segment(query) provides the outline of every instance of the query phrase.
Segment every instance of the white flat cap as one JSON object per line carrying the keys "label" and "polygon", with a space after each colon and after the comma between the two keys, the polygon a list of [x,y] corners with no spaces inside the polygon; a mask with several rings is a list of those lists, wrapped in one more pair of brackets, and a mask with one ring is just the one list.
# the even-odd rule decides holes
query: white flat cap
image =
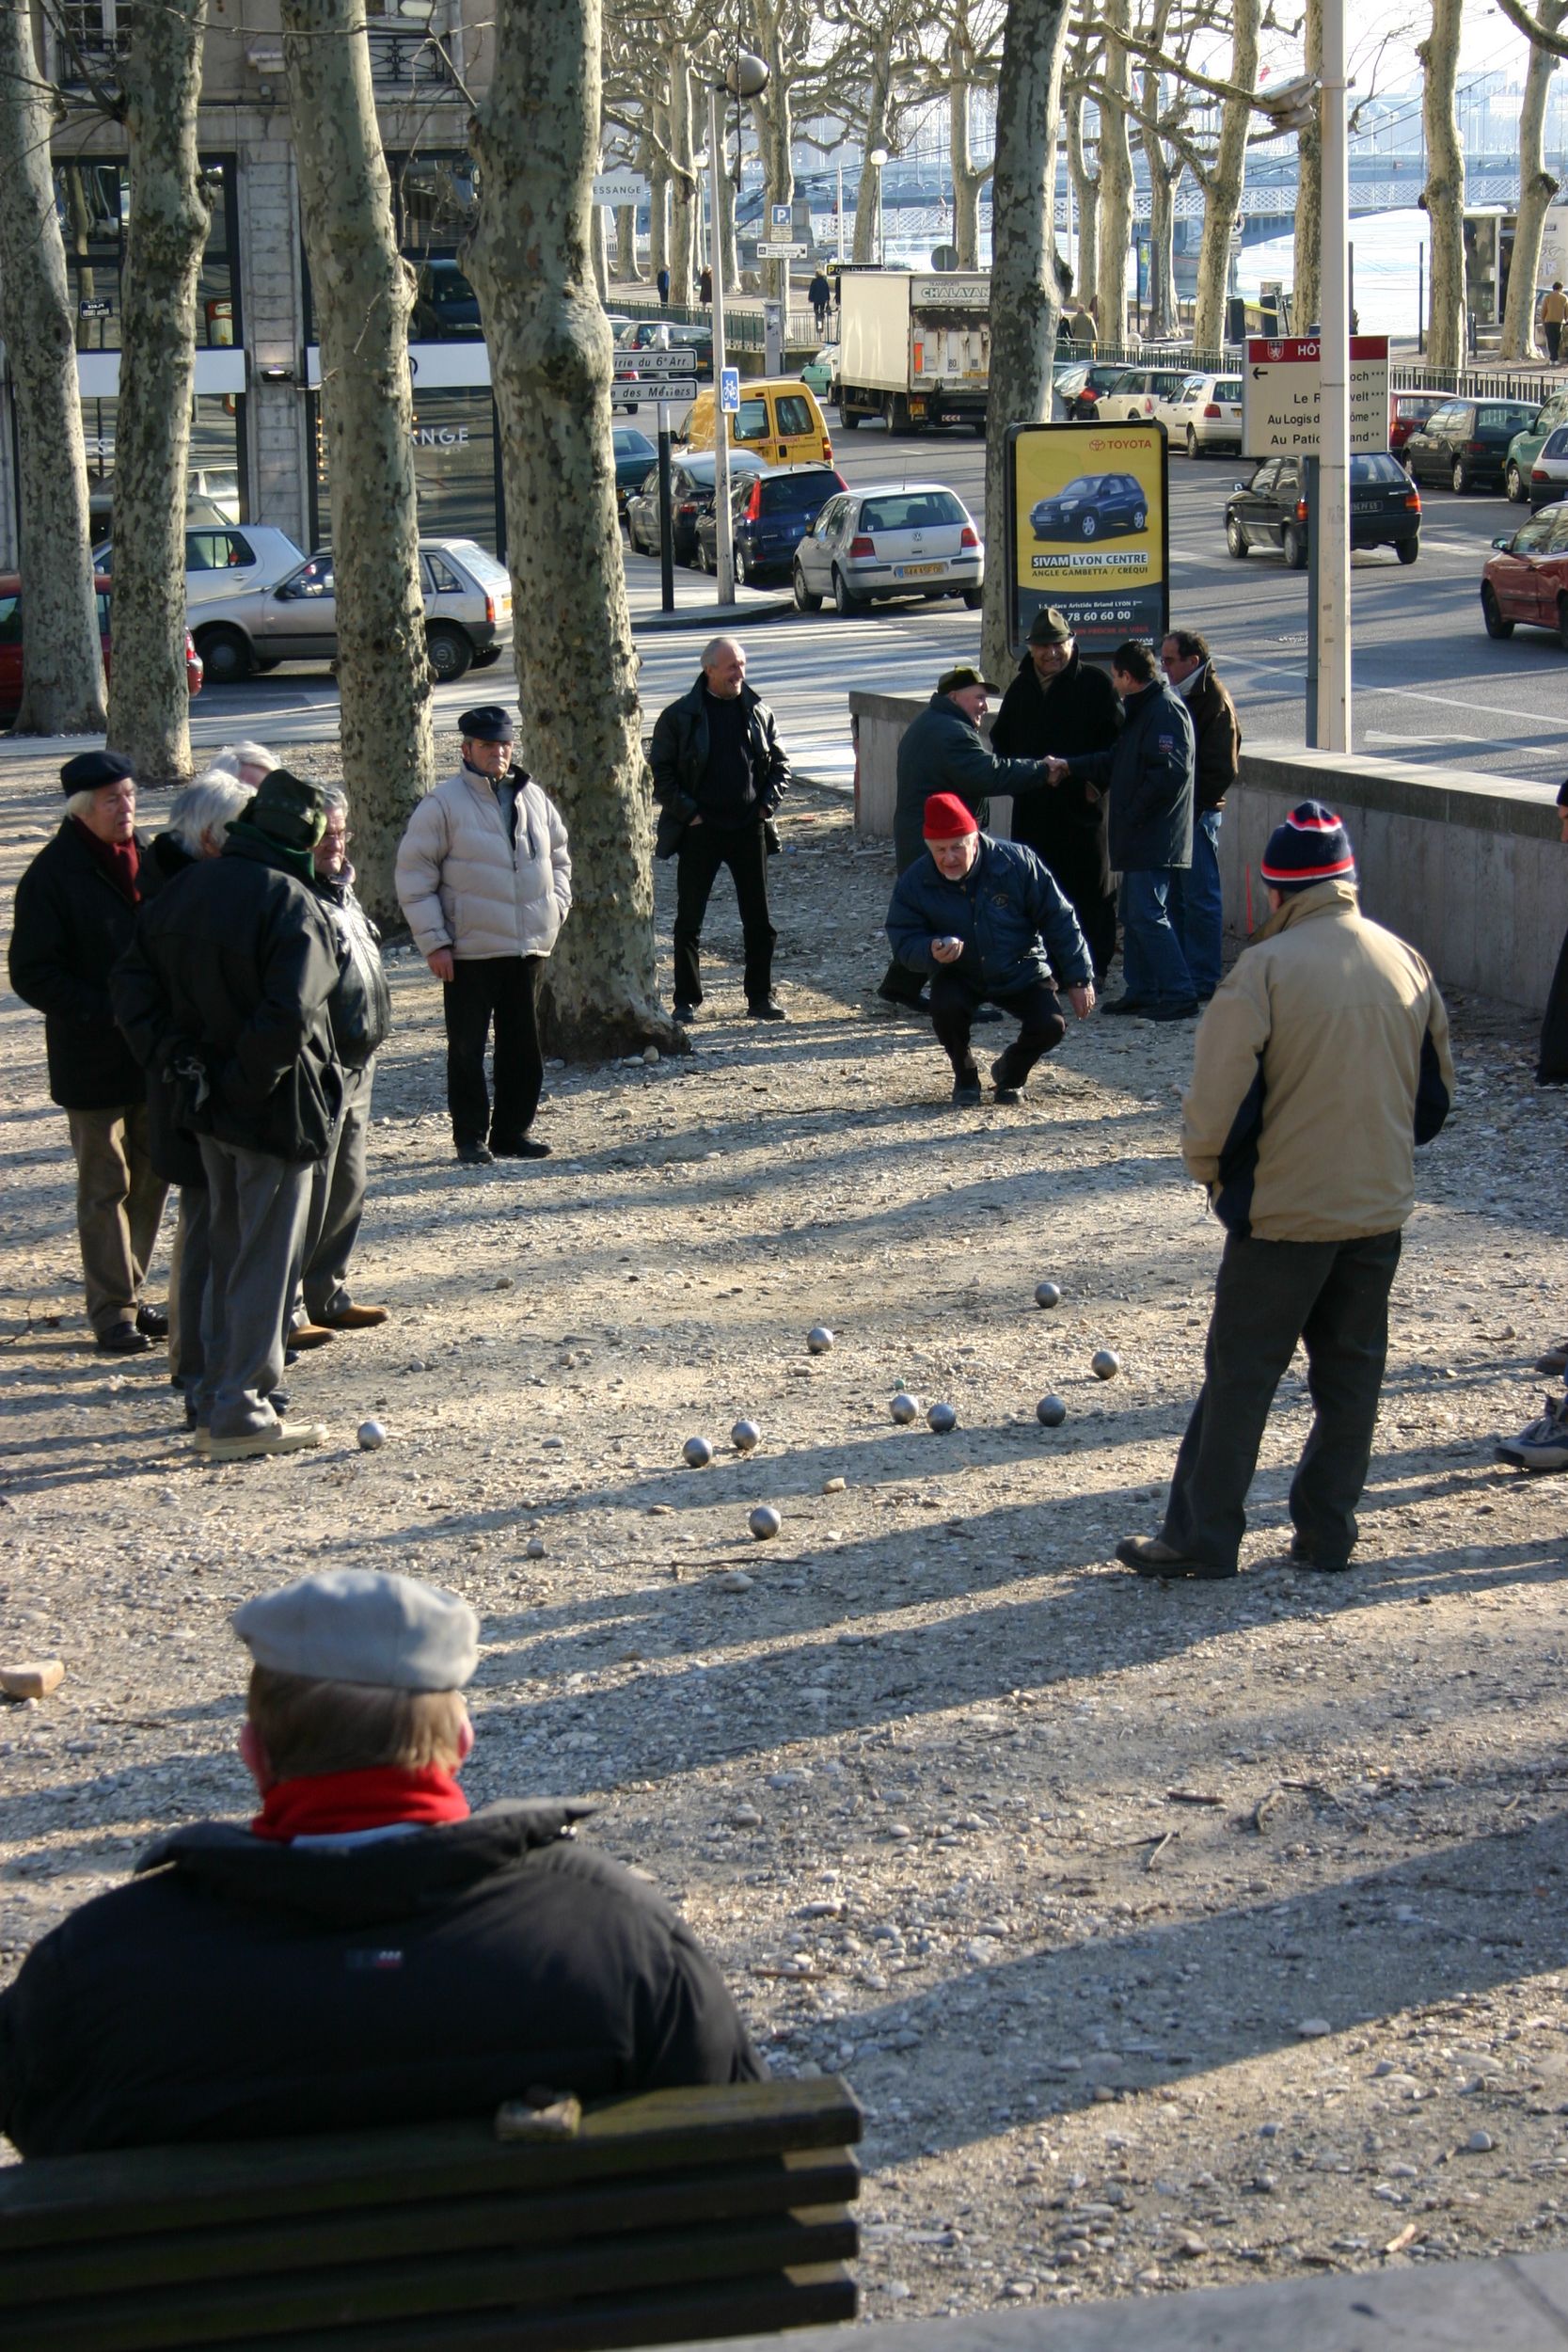
{"label": "white flat cap", "polygon": [[249,1601],[236,1612],[230,1621],[257,1664],[299,1677],[425,1692],[458,1691],[469,1681],[478,1661],[478,1617],[468,1604],[449,1592],[413,1578],[368,1570],[340,1569],[315,1574]]}

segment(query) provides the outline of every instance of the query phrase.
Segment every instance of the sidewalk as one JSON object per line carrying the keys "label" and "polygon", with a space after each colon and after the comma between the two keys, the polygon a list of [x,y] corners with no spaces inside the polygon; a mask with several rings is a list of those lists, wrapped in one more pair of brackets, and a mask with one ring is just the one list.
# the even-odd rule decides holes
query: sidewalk
{"label": "sidewalk", "polygon": [[793,599],[787,588],[763,591],[743,587],[736,591],[734,603],[719,604],[715,578],[676,564],[673,574],[675,611],[666,613],[660,608],[660,565],[656,559],[629,550],[623,543],[623,560],[633,628],[639,635],[673,630],[707,630],[710,634],[793,612]]}

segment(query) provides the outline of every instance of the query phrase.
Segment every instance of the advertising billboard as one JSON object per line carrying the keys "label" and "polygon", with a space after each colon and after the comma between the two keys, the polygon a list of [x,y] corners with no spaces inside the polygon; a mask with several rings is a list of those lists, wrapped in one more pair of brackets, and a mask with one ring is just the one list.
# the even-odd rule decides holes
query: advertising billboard
{"label": "advertising billboard", "polygon": [[1148,639],[1157,646],[1168,626],[1168,512],[1165,434],[1153,421],[1113,424],[1048,423],[1016,426],[1009,431],[1009,523],[1010,632],[1014,651],[1021,654],[1034,615],[1047,605],[1062,609],[1086,656],[1105,655],[1130,637]]}

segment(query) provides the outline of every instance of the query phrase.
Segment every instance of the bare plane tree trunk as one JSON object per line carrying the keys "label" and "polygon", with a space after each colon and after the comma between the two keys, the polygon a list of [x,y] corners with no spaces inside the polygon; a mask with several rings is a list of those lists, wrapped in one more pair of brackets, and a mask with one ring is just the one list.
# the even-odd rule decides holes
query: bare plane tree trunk
{"label": "bare plane tree trunk", "polygon": [[601,0],[498,0],[495,78],[473,128],[483,193],[467,267],[481,296],[500,421],[521,689],[521,748],[527,766],[559,804],[570,834],[576,903],[549,963],[542,1010],[546,1034],[556,1050],[595,1057],[654,1043],[673,1050],[680,1035],[657,1008],[653,918],[651,801],[640,737],[636,675],[617,522],[610,416],[611,342],[587,266],[587,217],[598,139]]}
{"label": "bare plane tree trunk", "polygon": [[[1319,317],[1323,164],[1322,159],[1322,102],[1320,98],[1308,124],[1297,134],[1298,188],[1294,232],[1292,319],[1298,336]],[[1304,63],[1307,74],[1321,74],[1323,59],[1323,0],[1305,0]]]}
{"label": "bare plane tree trunk", "polygon": [[978,267],[980,194],[989,171],[974,165],[971,124],[972,57],[956,33],[950,40],[948,60],[949,81],[950,150],[955,208],[955,242],[960,269],[973,270]]}
{"label": "bare plane tree trunk", "polygon": [[[1101,342],[1118,346],[1126,342],[1128,259],[1132,213],[1133,183],[1129,130],[1131,89],[1130,53],[1120,40],[1107,37],[1103,77],[1106,94],[1100,101],[1100,198],[1097,271],[1098,312]],[[1130,0],[1106,0],[1104,13],[1107,24],[1117,30],[1131,29]]]}
{"label": "bare plane tree trunk", "polygon": [[[767,204],[784,206],[793,203],[793,62],[789,54],[784,8],[770,0],[754,0],[753,20],[759,41],[759,52],[770,69],[767,90],[750,101],[763,167]],[[765,265],[764,281],[768,294],[787,305],[789,294],[789,262],[773,260]]]}
{"label": "bare plane tree trunk", "polygon": [[1086,307],[1098,304],[1099,179],[1097,167],[1086,157],[1084,135],[1084,96],[1080,90],[1070,94],[1067,107],[1069,163],[1076,217],[1076,298]]}
{"label": "bare plane tree trunk", "polygon": [[638,262],[636,230],[636,206],[628,204],[616,207],[616,252],[615,276],[620,282],[634,283],[641,280],[641,271]]}
{"label": "bare plane tree trunk", "polygon": [[[1053,179],[1069,0],[1008,0],[1000,78],[992,193],[991,327],[986,455],[986,501],[993,550],[1005,547],[1008,487],[1007,427],[1016,423],[1042,421],[1050,417],[1056,332],[1062,299],[1055,247]],[[992,677],[1006,677],[1010,658],[1007,564],[993,559],[987,566],[982,622],[982,659]]]}
{"label": "bare plane tree trunk", "polygon": [[354,811],[359,893],[378,919],[397,914],[392,866],[410,811],[434,780],[430,675],[420,580],[407,334],[414,279],[398,250],[388,177],[374,108],[364,0],[283,0],[283,23],[304,227],[320,334],[323,407],[331,490],[343,779]]}
{"label": "bare plane tree trunk", "polygon": [[604,205],[595,204],[593,209],[591,223],[592,262],[594,283],[602,302],[608,307],[610,300],[609,255]]}
{"label": "bare plane tree trunk", "polygon": [[670,268],[671,249],[670,226],[670,180],[667,167],[660,161],[654,165],[650,176],[648,271],[650,278],[657,281],[658,271]]}
{"label": "bare plane tree trunk", "polygon": [[[1247,98],[1227,98],[1223,104],[1216,155],[1204,176],[1205,208],[1197,278],[1194,334],[1194,361],[1204,364],[1208,354],[1220,355],[1225,340],[1225,308],[1229,270],[1229,240],[1241,207],[1251,106]],[[1229,79],[1237,87],[1251,92],[1257,81],[1260,0],[1231,0],[1232,51]]]}
{"label": "bare plane tree trunk", "polygon": [[672,179],[672,219],[671,243],[672,303],[689,309],[694,302],[694,262],[698,185],[691,161],[695,151],[692,78],[689,56],[683,45],[674,43],[668,53],[670,97],[668,130],[670,150],[677,168]]}
{"label": "bare plane tree trunk", "polygon": [[1151,200],[1148,336],[1153,341],[1168,340],[1176,336],[1178,325],[1174,256],[1175,194],[1180,171],[1173,175],[1164,158],[1162,144],[1156,134],[1147,133],[1143,141],[1149,172]]}
{"label": "bare plane tree trunk", "polygon": [[209,206],[198,158],[197,127],[206,0],[134,0],[131,45],[122,65],[130,197],[122,293],[121,352],[115,464],[113,660],[109,705],[110,731],[116,744],[133,756],[145,782],[169,781],[190,771],[184,534],[194,363],[197,284],[209,225]]}
{"label": "bare plane tree trunk", "polygon": [[[1546,103],[1557,59],[1537,42],[1531,44],[1520,120],[1520,203],[1502,326],[1500,356],[1506,358],[1531,358],[1539,356],[1534,335],[1535,295],[1545,215],[1560,184],[1544,165],[1544,132]],[[1568,0],[1539,0],[1539,22],[1555,32],[1568,10]]]}
{"label": "bare plane tree trunk", "polygon": [[23,0],[0,0],[0,165],[8,195],[0,209],[0,322],[12,373],[19,455],[21,524],[27,595],[21,702],[13,726],[19,734],[94,733],[104,725],[103,681],[91,553],[81,399],[76,369],[73,312],[49,155],[53,107],[41,82],[28,8]]}
{"label": "bare plane tree trunk", "polygon": [[1422,108],[1428,163],[1423,202],[1430,218],[1430,305],[1427,364],[1435,371],[1458,370],[1464,361],[1465,294],[1464,243],[1465,167],[1455,105],[1463,0],[1432,0],[1432,30],[1416,51],[1424,70]]}

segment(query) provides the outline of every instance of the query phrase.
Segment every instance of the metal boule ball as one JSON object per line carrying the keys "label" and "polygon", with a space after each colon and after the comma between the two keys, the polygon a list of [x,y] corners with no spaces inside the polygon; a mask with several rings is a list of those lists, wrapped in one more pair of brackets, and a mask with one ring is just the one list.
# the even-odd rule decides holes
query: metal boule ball
{"label": "metal boule ball", "polygon": [[372,1451],[381,1448],[387,1441],[387,1433],[383,1423],[372,1417],[359,1423],[356,1434],[358,1445],[362,1450]]}
{"label": "metal boule ball", "polygon": [[815,1356],[828,1352],[834,1346],[834,1333],[826,1327],[818,1325],[811,1329],[807,1336],[808,1350]]}
{"label": "metal boule ball", "polygon": [[701,1468],[708,1465],[714,1460],[714,1447],[706,1438],[700,1435],[693,1435],[685,1441],[682,1451],[684,1459],[690,1468]]}
{"label": "metal boule ball", "polygon": [[928,1426],[936,1433],[948,1433],[957,1427],[958,1420],[957,1408],[947,1402],[935,1402],[928,1407],[926,1416]]}
{"label": "metal boule ball", "polygon": [[1122,1369],[1120,1356],[1109,1349],[1099,1349],[1092,1357],[1090,1369],[1096,1377],[1101,1380],[1108,1380],[1116,1376]]}
{"label": "metal boule ball", "polygon": [[905,1426],[912,1424],[918,1419],[921,1409],[919,1398],[907,1391],[900,1391],[892,1398],[889,1409],[893,1420],[897,1425]]}
{"label": "metal boule ball", "polygon": [[748,1524],[752,1536],[760,1541],[775,1537],[781,1531],[782,1519],[778,1510],[767,1504],[759,1504],[750,1514]]}
{"label": "metal boule ball", "polygon": [[1067,1418],[1067,1406],[1062,1398],[1053,1393],[1042,1396],[1036,1407],[1037,1417],[1041,1425],[1050,1428],[1059,1427]]}
{"label": "metal boule ball", "polygon": [[744,1454],[752,1451],[760,1444],[760,1428],[752,1420],[741,1418],[734,1423],[730,1433],[732,1442],[737,1452]]}
{"label": "metal boule ball", "polygon": [[1042,1309],[1054,1309],[1060,1302],[1062,1294],[1057,1284],[1048,1279],[1040,1282],[1037,1285],[1035,1293],[1036,1303]]}

